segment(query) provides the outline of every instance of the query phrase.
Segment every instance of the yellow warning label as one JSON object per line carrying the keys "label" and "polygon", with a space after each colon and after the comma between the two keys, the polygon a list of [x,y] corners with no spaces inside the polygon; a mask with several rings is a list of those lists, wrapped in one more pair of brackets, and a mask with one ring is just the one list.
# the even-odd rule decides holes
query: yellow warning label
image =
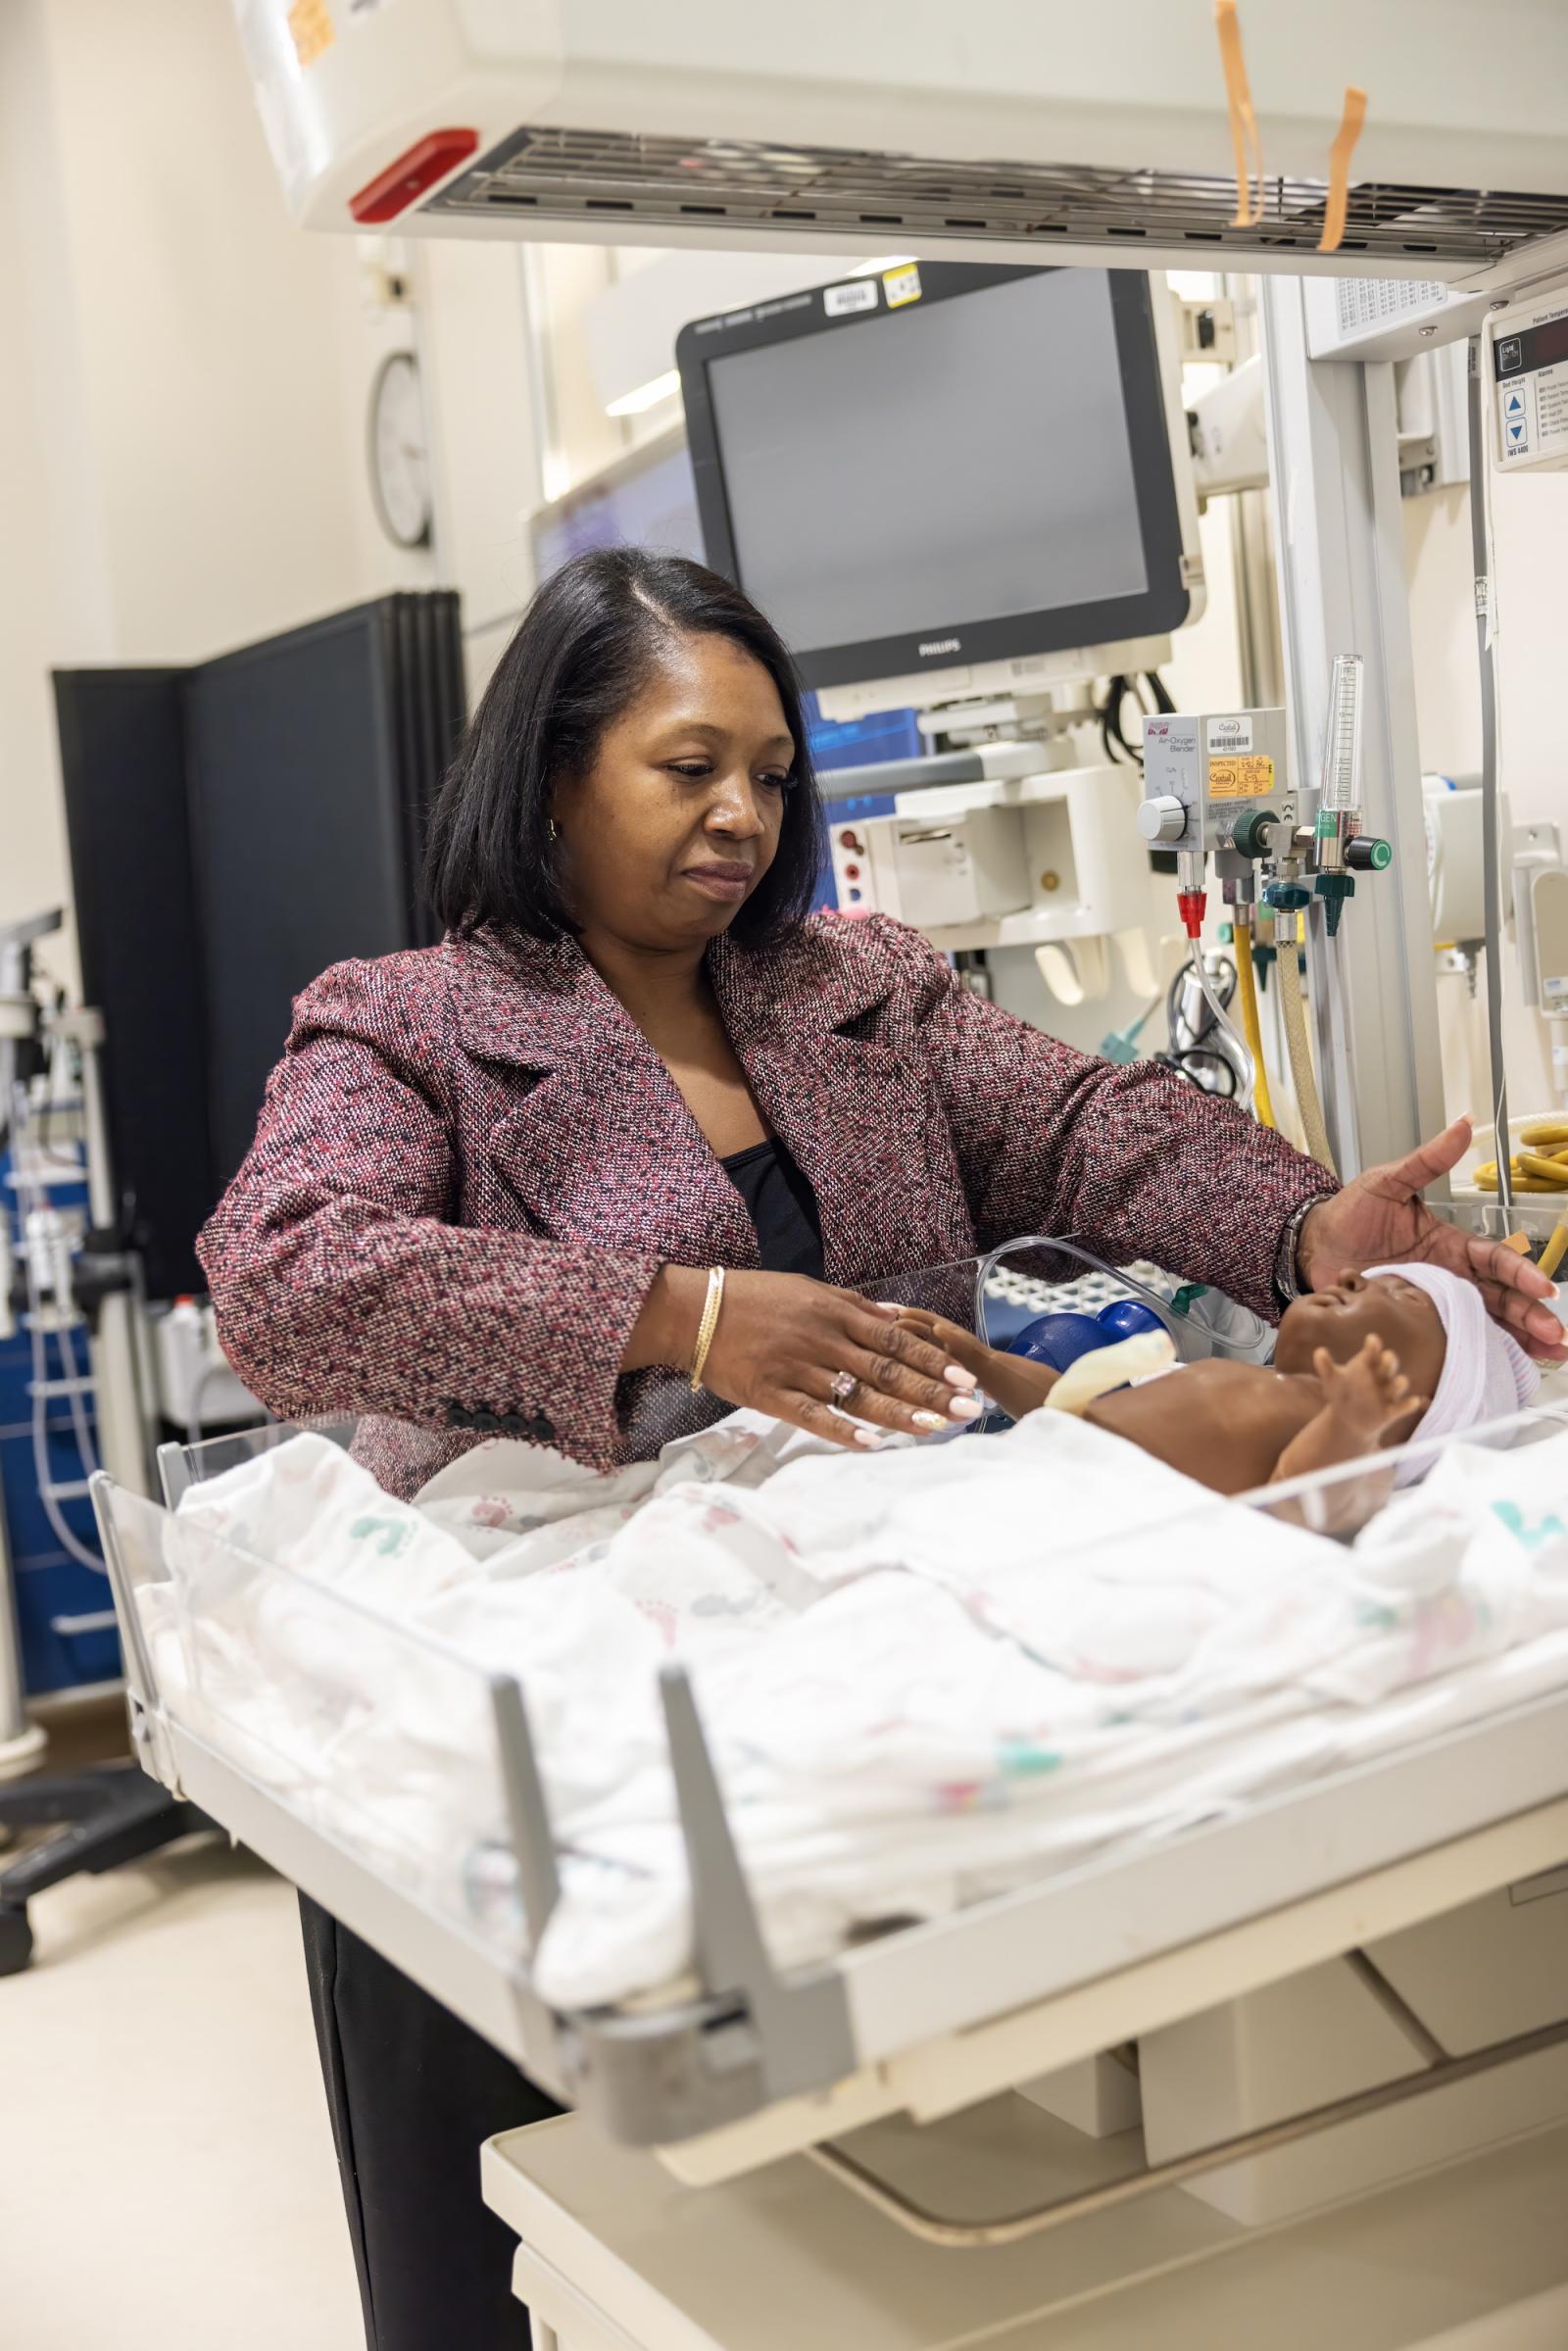
{"label": "yellow warning label", "polygon": [[287,21],[301,68],[308,69],[320,59],[336,38],[327,0],[294,0],[287,13]]}
{"label": "yellow warning label", "polygon": [[922,290],[918,267],[912,263],[883,272],[883,282],[887,307],[891,309],[904,306],[921,299]]}
{"label": "yellow warning label", "polygon": [[1241,799],[1266,796],[1273,789],[1274,765],[1272,758],[1264,755],[1212,758],[1208,767],[1208,789],[1210,797],[1216,799]]}

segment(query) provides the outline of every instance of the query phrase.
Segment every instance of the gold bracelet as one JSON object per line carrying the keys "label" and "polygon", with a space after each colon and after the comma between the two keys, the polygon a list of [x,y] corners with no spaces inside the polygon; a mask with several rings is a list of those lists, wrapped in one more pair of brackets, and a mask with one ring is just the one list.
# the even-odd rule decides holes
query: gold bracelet
{"label": "gold bracelet", "polygon": [[708,1357],[716,1330],[724,1295],[725,1270],[721,1266],[710,1269],[707,1294],[691,1366],[691,1388],[694,1393],[700,1390]]}

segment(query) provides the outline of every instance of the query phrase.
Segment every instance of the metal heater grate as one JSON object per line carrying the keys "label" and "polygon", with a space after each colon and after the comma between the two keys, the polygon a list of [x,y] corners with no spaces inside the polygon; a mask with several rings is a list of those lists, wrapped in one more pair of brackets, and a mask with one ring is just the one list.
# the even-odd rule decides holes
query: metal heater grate
{"label": "metal heater grate", "polygon": [[[510,214],[561,220],[620,217],[662,227],[715,223],[883,236],[905,230],[922,237],[1103,247],[1193,245],[1247,256],[1315,248],[1321,230],[1326,190],[1322,181],[1275,176],[1265,182],[1263,217],[1254,227],[1234,228],[1235,187],[1229,176],[1016,164],[959,164],[874,152],[547,128],[522,128],[432,198],[424,210],[480,217]],[[1525,244],[1568,229],[1568,197],[1381,184],[1352,187],[1343,253],[1391,262],[1485,268]]]}

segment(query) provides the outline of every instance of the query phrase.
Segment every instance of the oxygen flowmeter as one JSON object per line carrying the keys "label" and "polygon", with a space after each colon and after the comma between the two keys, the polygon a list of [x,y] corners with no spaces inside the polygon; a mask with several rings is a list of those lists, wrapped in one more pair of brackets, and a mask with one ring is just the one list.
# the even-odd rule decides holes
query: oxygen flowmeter
{"label": "oxygen flowmeter", "polygon": [[[1192,979],[1208,1003],[1215,1032],[1226,1040],[1225,1056],[1238,1074],[1236,1098],[1270,1125],[1273,1119],[1254,987],[1277,967],[1296,1095],[1309,1151],[1328,1168],[1333,1164],[1308,1048],[1298,962],[1306,912],[1315,897],[1323,903],[1326,932],[1333,938],[1359,873],[1387,868],[1393,856],[1389,844],[1361,832],[1362,665],[1359,657],[1344,654],[1334,662],[1322,766],[1313,808],[1303,812],[1290,775],[1290,730],[1284,710],[1152,715],[1145,720],[1145,797],[1137,822],[1151,847],[1176,853],[1180,917],[1189,941]],[[1216,990],[1202,948],[1208,859],[1212,857],[1234,919],[1234,979],[1245,1034],[1239,1034]]]}
{"label": "oxygen flowmeter", "polygon": [[1292,887],[1324,900],[1331,934],[1358,873],[1383,870],[1392,858],[1388,843],[1362,834],[1361,787],[1362,663],[1357,656],[1344,654],[1334,663],[1323,763],[1314,816],[1306,822],[1290,779],[1290,729],[1284,710],[1150,716],[1145,722],[1145,800],[1139,811],[1139,830],[1150,846],[1177,853],[1183,924],[1195,939],[1202,928],[1205,862],[1211,857],[1230,901],[1251,902],[1258,866]]}

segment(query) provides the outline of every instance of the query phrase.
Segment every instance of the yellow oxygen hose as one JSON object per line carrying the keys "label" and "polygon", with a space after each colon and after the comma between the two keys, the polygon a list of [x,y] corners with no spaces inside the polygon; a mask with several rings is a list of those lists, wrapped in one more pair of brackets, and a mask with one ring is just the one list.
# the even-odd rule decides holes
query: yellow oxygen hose
{"label": "yellow oxygen hose", "polygon": [[1296,941],[1278,940],[1277,969],[1294,1085],[1310,1154],[1331,1174],[1336,1173],[1328,1140],[1310,1055]]}
{"label": "yellow oxygen hose", "polygon": [[1276,1125],[1271,1100],[1262,1040],[1252,959],[1252,934],[1250,921],[1237,918],[1233,932],[1241,1008],[1247,1045],[1253,1060],[1255,1076],[1255,1114],[1260,1124],[1271,1129]]}

